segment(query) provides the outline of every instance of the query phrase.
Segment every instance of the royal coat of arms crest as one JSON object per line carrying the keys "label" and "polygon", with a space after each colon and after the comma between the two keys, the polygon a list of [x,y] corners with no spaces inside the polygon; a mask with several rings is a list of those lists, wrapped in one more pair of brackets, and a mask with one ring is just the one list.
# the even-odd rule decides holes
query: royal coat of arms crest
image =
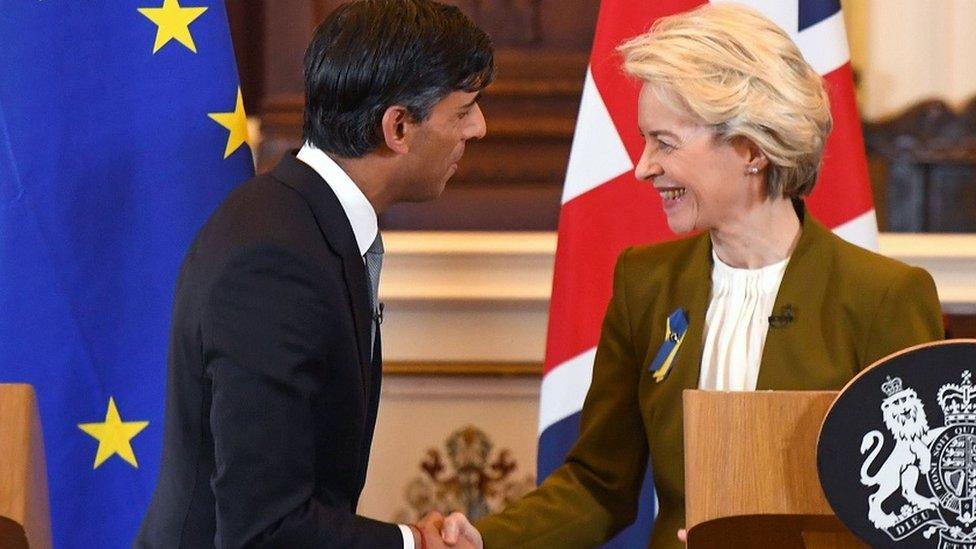
{"label": "royal coat of arms crest", "polygon": [[879,454],[890,444],[880,430],[873,430],[863,435],[859,451],[865,456],[860,469],[860,483],[873,491],[868,496],[868,520],[893,541],[901,541],[917,533],[934,542],[938,533],[938,547],[946,549],[976,548],[976,387],[972,386],[971,371],[965,370],[960,384],[948,383],[941,386],[935,396],[944,418],[944,425],[930,429],[923,402],[912,387],[904,387],[900,377],[888,377],[881,386],[884,396],[881,406],[883,421],[894,445],[885,460],[878,465]]}

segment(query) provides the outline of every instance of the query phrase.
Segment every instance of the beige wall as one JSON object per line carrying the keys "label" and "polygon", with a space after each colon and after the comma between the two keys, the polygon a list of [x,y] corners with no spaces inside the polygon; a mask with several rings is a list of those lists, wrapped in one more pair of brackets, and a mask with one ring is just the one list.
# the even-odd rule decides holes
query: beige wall
{"label": "beige wall", "polygon": [[[517,467],[509,476],[509,480],[524,480],[528,474],[534,482],[536,462],[536,437],[538,412],[539,378],[522,376],[395,376],[385,376],[367,481],[358,510],[363,515],[387,521],[398,520],[398,514],[408,509],[406,491],[410,482],[425,475],[420,466],[430,448],[437,448],[445,458],[444,442],[455,430],[469,425],[484,431],[494,445],[490,458],[495,458],[501,450],[508,449]],[[447,463],[446,476],[452,476],[457,472]]]}
{"label": "beige wall", "polygon": [[[386,304],[382,329],[385,362],[451,365],[455,369],[482,363],[541,363],[545,342],[545,330],[552,273],[555,235],[551,233],[409,233],[389,231],[384,234],[385,256],[379,296]],[[389,521],[407,508],[406,490],[412,481],[425,476],[419,465],[431,447],[445,454],[444,441],[456,430],[469,425],[484,431],[494,445],[491,459],[507,448],[517,466],[509,480],[534,477],[535,470],[540,377],[532,375],[391,375],[386,373],[384,382],[368,476],[359,509],[360,514]],[[456,473],[448,466],[447,476]]]}
{"label": "beige wall", "polygon": [[853,65],[861,74],[860,99],[862,115],[868,119],[878,119],[898,113],[903,109],[922,100],[934,98],[942,99],[956,107],[976,95],[976,0],[843,0]]}

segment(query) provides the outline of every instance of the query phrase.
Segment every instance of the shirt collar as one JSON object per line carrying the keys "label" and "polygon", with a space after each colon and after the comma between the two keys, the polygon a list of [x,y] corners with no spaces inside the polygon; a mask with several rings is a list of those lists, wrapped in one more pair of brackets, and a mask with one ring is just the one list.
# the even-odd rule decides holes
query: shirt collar
{"label": "shirt collar", "polygon": [[338,199],[343,210],[350,223],[361,255],[365,254],[375,239],[378,233],[378,226],[377,217],[374,209],[361,190],[342,168],[323,151],[306,142],[297,153],[296,158],[309,165],[330,187]]}

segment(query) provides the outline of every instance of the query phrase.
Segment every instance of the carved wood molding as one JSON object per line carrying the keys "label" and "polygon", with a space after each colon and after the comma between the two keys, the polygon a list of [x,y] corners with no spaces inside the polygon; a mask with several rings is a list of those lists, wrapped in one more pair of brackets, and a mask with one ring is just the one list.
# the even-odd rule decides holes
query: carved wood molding
{"label": "carved wood molding", "polygon": [[971,232],[976,230],[976,98],[972,98],[962,109],[955,111],[943,100],[924,101],[884,120],[864,124],[864,135],[877,211],[882,229],[898,232]]}
{"label": "carved wood molding", "polygon": [[924,101],[884,120],[864,123],[866,145],[869,152],[879,155],[889,161],[905,161],[934,164],[976,164],[976,96],[958,111],[953,110],[945,101],[939,100]]}

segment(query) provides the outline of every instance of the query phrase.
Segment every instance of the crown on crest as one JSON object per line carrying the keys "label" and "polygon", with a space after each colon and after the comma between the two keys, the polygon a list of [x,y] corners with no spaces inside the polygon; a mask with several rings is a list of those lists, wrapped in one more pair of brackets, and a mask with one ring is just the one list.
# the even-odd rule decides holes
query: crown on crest
{"label": "crown on crest", "polygon": [[900,377],[891,378],[890,376],[886,376],[887,381],[881,385],[882,390],[886,397],[890,397],[898,392],[902,391],[902,381]]}
{"label": "crown on crest", "polygon": [[976,423],[976,388],[971,383],[971,374],[968,370],[963,372],[962,379],[963,384],[946,384],[941,387],[938,393],[938,403],[943,410],[947,426],[965,423]]}

